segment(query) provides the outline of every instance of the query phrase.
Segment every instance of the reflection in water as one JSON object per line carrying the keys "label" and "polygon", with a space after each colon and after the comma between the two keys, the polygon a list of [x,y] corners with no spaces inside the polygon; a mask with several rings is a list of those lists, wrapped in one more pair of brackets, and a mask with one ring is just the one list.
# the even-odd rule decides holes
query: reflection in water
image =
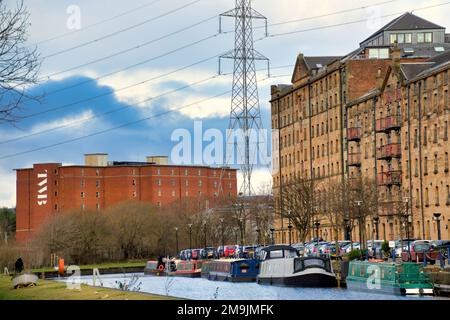
{"label": "reflection in water", "polygon": [[[291,288],[261,285],[254,283],[235,283],[211,281],[200,278],[164,277],[147,276],[142,274],[135,274],[139,279],[141,292],[198,300],[211,300],[215,299],[222,300],[385,300],[438,299],[438,297],[400,296],[365,293],[336,288]],[[118,288],[117,282],[122,283],[131,280],[134,274],[118,274],[116,275],[105,275],[101,276],[104,287]],[[82,276],[81,283],[92,285],[93,283],[92,276]]]}

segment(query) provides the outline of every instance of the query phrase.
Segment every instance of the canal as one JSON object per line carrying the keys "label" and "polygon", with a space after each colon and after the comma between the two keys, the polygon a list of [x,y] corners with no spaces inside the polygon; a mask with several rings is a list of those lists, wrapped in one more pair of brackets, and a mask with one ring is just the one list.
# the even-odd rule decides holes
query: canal
{"label": "canal", "polygon": [[[356,292],[348,290],[344,288],[293,288],[259,285],[255,283],[235,283],[211,281],[200,278],[166,277],[160,277],[150,276],[140,273],[138,274],[126,274],[104,275],[100,276],[103,286],[111,288],[118,288],[120,283],[130,283],[134,276],[141,292],[198,300],[311,300],[414,300],[446,299],[450,301],[450,299],[445,298],[428,296],[399,296]],[[89,285],[93,285],[93,276],[81,276],[81,283]],[[69,278],[61,281],[71,281]],[[96,285],[99,285],[98,279]]]}

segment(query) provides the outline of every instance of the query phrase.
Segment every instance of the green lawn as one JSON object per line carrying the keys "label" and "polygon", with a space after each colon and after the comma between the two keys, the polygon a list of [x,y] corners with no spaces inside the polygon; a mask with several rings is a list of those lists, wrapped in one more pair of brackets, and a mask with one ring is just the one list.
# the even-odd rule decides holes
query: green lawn
{"label": "green lawn", "polygon": [[60,282],[48,280],[38,280],[38,285],[33,287],[14,289],[11,283],[11,277],[0,275],[0,300],[160,300],[175,299],[171,297],[157,296],[148,294],[132,292],[126,292],[104,288],[92,287],[85,285],[81,285],[81,290],[73,290],[67,289],[66,284]]}
{"label": "green lawn", "polygon": [[[131,262],[118,262],[106,263],[90,265],[84,265],[80,266],[80,269],[108,268],[123,267],[140,267],[144,268],[146,263],[146,261],[133,261]],[[55,271],[54,269],[49,267],[44,267],[46,268],[42,268],[32,269],[31,272],[48,272]]]}

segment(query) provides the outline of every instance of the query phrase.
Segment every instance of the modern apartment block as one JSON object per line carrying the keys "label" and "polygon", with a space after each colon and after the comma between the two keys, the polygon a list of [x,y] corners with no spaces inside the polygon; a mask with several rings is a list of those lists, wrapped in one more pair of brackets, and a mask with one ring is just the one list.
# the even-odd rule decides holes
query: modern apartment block
{"label": "modern apartment block", "polygon": [[17,169],[17,202],[16,207],[17,223],[16,238],[17,242],[23,242],[30,238],[49,217],[76,209],[87,210],[100,210],[125,201],[138,201],[150,203],[156,206],[166,206],[181,200],[186,200],[197,202],[202,209],[213,208],[221,203],[219,197],[236,197],[237,191],[236,169],[227,168],[217,168],[202,166],[188,166],[168,165],[168,157],[147,157],[147,162],[127,162],[107,161],[108,154],[90,154],[85,156],[85,165],[64,166],[59,163],[50,163],[34,164],[33,168]]}
{"label": "modern apartment block", "polygon": [[[378,211],[372,215],[379,218],[379,237],[389,240],[400,238],[402,222],[394,211],[400,201],[406,202],[410,213],[409,224],[410,237],[437,239],[437,225],[441,225],[441,238],[450,238],[449,230],[450,206],[449,192],[448,157],[449,147],[447,141],[449,116],[448,93],[448,76],[450,44],[444,28],[407,12],[392,21],[361,43],[359,48],[343,57],[328,56],[316,57],[298,56],[292,79],[292,84],[272,86],[271,95],[273,162],[273,187],[276,209],[275,241],[286,243],[288,238],[288,223],[284,210],[283,188],[299,176],[317,180],[323,184],[337,179],[365,177],[374,178],[378,196]],[[319,232],[322,238],[330,240],[334,238],[333,231],[326,218],[322,217]],[[294,242],[298,240],[298,234],[293,228],[291,238]],[[371,218],[365,231],[375,229]],[[354,228],[352,238],[357,240],[358,229]],[[344,230],[339,230],[339,238],[344,239]]]}

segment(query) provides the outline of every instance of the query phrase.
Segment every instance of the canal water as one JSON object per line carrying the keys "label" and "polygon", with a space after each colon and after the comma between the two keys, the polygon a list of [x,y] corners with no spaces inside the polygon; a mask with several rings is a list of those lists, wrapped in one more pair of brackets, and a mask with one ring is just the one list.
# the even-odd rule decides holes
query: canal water
{"label": "canal water", "polygon": [[[445,298],[426,296],[399,296],[356,292],[348,290],[344,288],[292,288],[263,285],[259,285],[255,283],[235,283],[211,281],[200,278],[166,277],[160,277],[150,276],[141,273],[137,274],[127,274],[101,275],[100,278],[104,287],[115,288],[119,288],[119,283],[130,283],[134,275],[137,279],[136,283],[139,287],[139,291],[149,293],[196,300],[410,300],[414,299],[418,300],[441,299]],[[93,285],[93,276],[81,276],[81,283],[89,285]],[[72,281],[67,279],[62,281]],[[96,285],[99,286],[98,279]]]}

